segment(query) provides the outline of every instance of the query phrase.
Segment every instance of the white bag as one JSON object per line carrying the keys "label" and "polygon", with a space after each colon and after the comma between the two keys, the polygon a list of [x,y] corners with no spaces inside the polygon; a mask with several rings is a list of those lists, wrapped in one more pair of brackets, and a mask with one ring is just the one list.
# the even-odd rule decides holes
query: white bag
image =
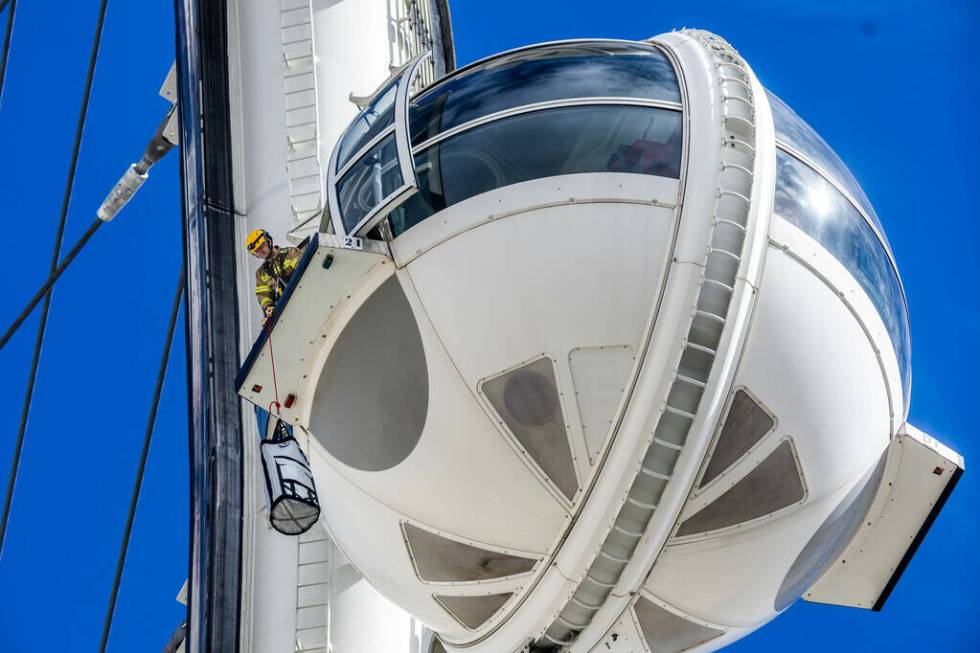
{"label": "white bag", "polygon": [[278,419],[271,439],[263,440],[261,444],[262,460],[270,504],[270,524],[279,532],[289,535],[298,535],[310,529],[318,520],[320,512],[319,502],[308,460],[297,442],[289,433],[282,421]]}

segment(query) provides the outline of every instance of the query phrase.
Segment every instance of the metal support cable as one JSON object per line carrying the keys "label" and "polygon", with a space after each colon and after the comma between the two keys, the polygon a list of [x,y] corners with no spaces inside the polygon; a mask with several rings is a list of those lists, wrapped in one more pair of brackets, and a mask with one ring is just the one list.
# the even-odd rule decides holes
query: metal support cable
{"label": "metal support cable", "polygon": [[[59,268],[59,258],[81,144],[101,41],[108,0],[102,0],[100,7],[90,55],[82,102],[79,112],[71,157],[50,269],[50,276],[54,277]],[[41,350],[43,343],[50,306],[51,294],[50,285],[46,284],[48,288],[45,295],[24,402],[21,421],[15,447],[15,453],[11,466],[0,529],[0,557],[2,555],[9,515],[19,466]],[[86,241],[91,234],[87,233]],[[89,230],[94,233],[94,227]]]}
{"label": "metal support cable", "polygon": [[182,265],[171,311],[167,333],[158,371],[155,388],[146,427],[141,455],[134,484],[122,542],[120,548],[116,569],[99,648],[99,653],[105,653],[127,554],[153,433],[155,423],[165,378],[183,292],[185,276]]}
{"label": "metal support cable", "polygon": [[[0,102],[2,102],[2,95],[12,35],[13,26],[16,8],[16,0],[10,0],[10,7],[8,12],[2,52],[2,58],[0,58]],[[0,12],[6,7],[8,0],[0,0]]]}
{"label": "metal support cable", "polygon": [[19,315],[0,338],[0,351],[4,347],[41,300],[47,296],[51,288],[96,231],[104,222],[100,219],[96,219],[63,259],[58,266],[28,303]]}

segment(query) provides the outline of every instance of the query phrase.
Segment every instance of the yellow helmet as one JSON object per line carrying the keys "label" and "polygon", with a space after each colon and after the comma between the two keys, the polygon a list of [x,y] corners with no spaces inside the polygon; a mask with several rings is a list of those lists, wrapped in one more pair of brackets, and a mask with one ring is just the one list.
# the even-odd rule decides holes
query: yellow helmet
{"label": "yellow helmet", "polygon": [[253,252],[264,243],[268,243],[270,247],[274,244],[271,235],[263,229],[254,229],[247,237],[245,243],[246,249],[251,253]]}

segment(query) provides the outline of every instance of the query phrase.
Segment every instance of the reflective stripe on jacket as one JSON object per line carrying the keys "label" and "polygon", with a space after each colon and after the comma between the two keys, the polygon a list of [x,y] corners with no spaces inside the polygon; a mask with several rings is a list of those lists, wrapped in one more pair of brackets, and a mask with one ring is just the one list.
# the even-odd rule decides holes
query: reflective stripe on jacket
{"label": "reflective stripe on jacket", "polygon": [[281,247],[274,255],[262,263],[256,271],[256,295],[260,306],[264,309],[270,306],[274,306],[283,293],[302,256],[302,249],[294,247]]}

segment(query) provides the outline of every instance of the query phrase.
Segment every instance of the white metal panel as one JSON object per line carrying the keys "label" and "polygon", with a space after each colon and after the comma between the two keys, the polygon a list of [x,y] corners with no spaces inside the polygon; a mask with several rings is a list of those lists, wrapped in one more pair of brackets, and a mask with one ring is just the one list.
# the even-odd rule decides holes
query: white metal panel
{"label": "white metal panel", "polygon": [[[647,175],[619,173],[583,173],[526,181],[490,192],[480,194],[448,207],[411,228],[396,238],[391,245],[396,262],[401,267],[428,250],[453,237],[481,225],[538,207],[573,204],[599,204],[611,202],[625,202],[671,209],[676,205],[679,184],[677,180]],[[607,229],[600,219],[593,229],[597,231]]]}
{"label": "white metal panel", "polygon": [[757,628],[777,615],[773,603],[777,590],[799,551],[849,488],[845,487],[781,518],[744,531],[737,531],[713,540],[704,540],[668,546],[660,556],[644,586],[647,590],[683,611],[726,627]]}
{"label": "white metal panel", "polygon": [[629,381],[635,358],[635,349],[629,345],[611,345],[594,347],[579,347],[571,350],[568,357],[577,405],[590,462],[595,462],[604,443],[613,426],[613,421]]}
{"label": "white metal panel", "polygon": [[634,611],[630,608],[625,611],[621,617],[609,630],[596,646],[591,649],[591,653],[650,653],[650,649],[647,645],[645,638],[640,631]]}
{"label": "white metal panel", "polygon": [[[469,388],[476,388],[480,380],[546,352],[563,362],[573,348],[598,343],[622,343],[637,347],[662,278],[672,220],[670,211],[657,207],[610,203],[546,208],[498,220],[450,239],[407,266],[424,308]],[[560,370],[560,384],[570,387],[567,370]],[[501,189],[502,196],[516,191]]]}
{"label": "white metal panel", "polygon": [[[323,502],[323,515],[333,539],[352,562],[338,565],[331,574],[324,565],[323,575],[329,574],[333,585],[331,592],[332,601],[360,582],[362,574],[367,577],[390,598],[441,633],[457,637],[467,637],[466,631],[432,599],[432,588],[418,582],[400,528],[401,515],[369,496],[338,473],[320,445],[311,439],[310,461],[321,495],[330,499]],[[344,620],[357,619],[357,602],[352,599],[342,615],[335,605],[331,607],[331,629],[354,627]],[[387,626],[375,624],[363,624],[366,630],[383,630]],[[475,589],[479,592],[486,592],[481,586]],[[355,588],[354,596],[363,590]],[[334,647],[338,652],[345,649]]]}
{"label": "white metal panel", "polygon": [[877,495],[857,534],[835,563],[803,597],[808,601],[879,610],[894,586],[935,515],[941,499],[965,465],[961,456],[909,424],[890,443],[885,472]]}
{"label": "white metal panel", "polygon": [[890,433],[895,433],[904,420],[902,384],[898,363],[888,331],[878,312],[864,290],[845,267],[815,240],[785,219],[774,217],[772,222],[771,237],[774,246],[783,250],[800,264],[807,268],[838,296],[839,303],[853,316],[852,321],[863,330],[868,348],[875,357],[879,380],[874,383],[876,387],[884,387]]}
{"label": "white metal panel", "polygon": [[[486,544],[507,547],[536,557],[547,551],[559,536],[569,516],[556,498],[522,461],[518,453],[510,446],[464,383],[414,294],[414,288],[400,271],[398,276],[417,320],[426,358],[429,388],[429,403],[423,432],[417,445],[405,460],[385,472],[363,472],[336,462],[337,470],[361,489],[393,509],[433,529],[445,531],[473,541],[474,545]],[[314,361],[312,370],[320,370],[325,361]],[[310,376],[315,382],[317,373]]]}

